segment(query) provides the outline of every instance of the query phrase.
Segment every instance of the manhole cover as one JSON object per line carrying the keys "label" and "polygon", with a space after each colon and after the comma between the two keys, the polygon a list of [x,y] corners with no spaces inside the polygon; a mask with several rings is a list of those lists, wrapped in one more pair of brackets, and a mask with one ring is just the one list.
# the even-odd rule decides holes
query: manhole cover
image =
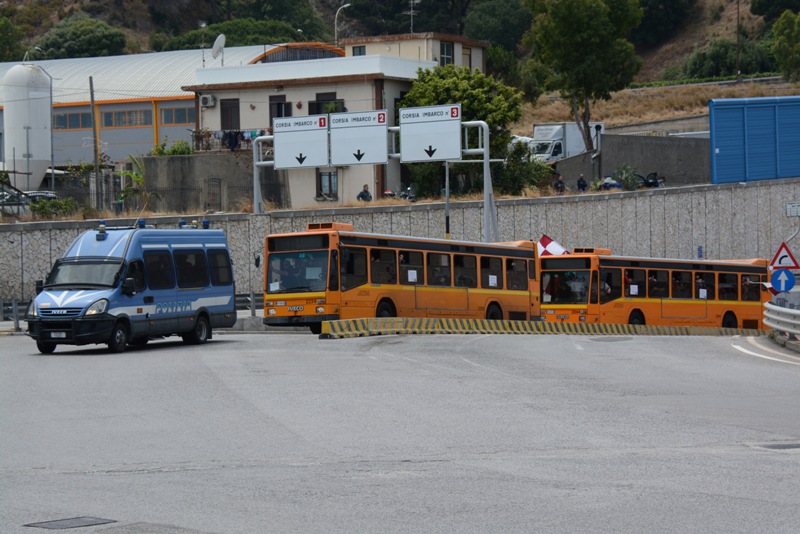
{"label": "manhole cover", "polygon": [[66,529],[93,526],[111,523],[115,523],[117,521],[113,520],[91,517],[77,517],[73,518],[63,519],[29,524],[23,525],[27,527],[34,527],[48,529]]}

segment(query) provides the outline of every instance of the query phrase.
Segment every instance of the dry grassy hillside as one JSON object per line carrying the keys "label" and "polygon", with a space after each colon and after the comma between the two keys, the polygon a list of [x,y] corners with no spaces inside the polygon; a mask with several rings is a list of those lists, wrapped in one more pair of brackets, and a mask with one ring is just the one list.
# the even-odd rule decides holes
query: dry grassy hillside
{"label": "dry grassy hillside", "polygon": [[[631,89],[614,93],[610,101],[599,101],[592,105],[592,120],[603,121],[610,127],[708,115],[708,99],[795,95],[800,94],[800,84],[759,84],[748,82],[742,82],[737,84],[712,84],[696,86],[662,87]],[[643,82],[658,80],[664,69],[682,64],[697,47],[706,47],[714,39],[729,36],[734,40],[737,15],[737,0],[698,0],[685,26],[675,38],[661,47],[642,54],[644,65],[636,81]],[[541,97],[535,105],[526,105],[521,120],[511,128],[512,132],[521,135],[530,135],[533,123],[572,121],[569,107],[554,94],[546,94]],[[740,21],[750,34],[755,35],[762,21],[750,13],[750,0],[738,0]]]}

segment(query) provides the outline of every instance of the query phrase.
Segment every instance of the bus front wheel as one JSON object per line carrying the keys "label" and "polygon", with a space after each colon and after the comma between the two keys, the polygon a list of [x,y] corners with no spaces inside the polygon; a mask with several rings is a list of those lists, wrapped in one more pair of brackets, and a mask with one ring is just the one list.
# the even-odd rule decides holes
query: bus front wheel
{"label": "bus front wheel", "polygon": [[631,313],[628,324],[633,325],[646,325],[645,319],[643,315],[639,310],[635,310],[635,311]]}
{"label": "bus front wheel", "polygon": [[310,324],[309,329],[312,334],[317,335],[321,334],[322,330],[322,323],[320,322],[318,323]]}
{"label": "bus front wheel", "polygon": [[396,317],[396,311],[391,301],[386,300],[382,300],[379,304],[376,311],[376,318],[387,318]]}
{"label": "bus front wheel", "polygon": [[731,312],[727,312],[724,316],[722,322],[722,328],[738,328],[738,322],[736,316]]}
{"label": "bus front wheel", "polygon": [[496,304],[493,303],[488,306],[486,313],[486,320],[502,320],[503,316],[501,308]]}

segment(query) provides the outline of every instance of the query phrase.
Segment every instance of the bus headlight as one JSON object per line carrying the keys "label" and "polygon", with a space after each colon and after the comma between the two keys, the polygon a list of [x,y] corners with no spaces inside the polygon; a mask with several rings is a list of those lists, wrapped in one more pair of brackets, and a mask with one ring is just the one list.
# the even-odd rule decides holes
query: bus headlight
{"label": "bus headlight", "polygon": [[95,315],[101,314],[106,312],[108,305],[108,299],[100,299],[92,304],[88,307],[85,313],[86,316]]}
{"label": "bus headlight", "polygon": [[267,311],[268,315],[273,316],[277,314],[277,310],[274,308],[269,308]]}
{"label": "bus headlight", "polygon": [[587,317],[585,315],[581,315],[579,318],[580,323],[581,322],[585,322],[587,321]]}
{"label": "bus headlight", "polygon": [[265,304],[265,306],[274,306],[274,302],[272,301],[266,301]]}
{"label": "bus headlight", "polygon": [[321,313],[325,313],[325,308],[322,306],[318,306],[316,309],[316,313],[320,314]]}

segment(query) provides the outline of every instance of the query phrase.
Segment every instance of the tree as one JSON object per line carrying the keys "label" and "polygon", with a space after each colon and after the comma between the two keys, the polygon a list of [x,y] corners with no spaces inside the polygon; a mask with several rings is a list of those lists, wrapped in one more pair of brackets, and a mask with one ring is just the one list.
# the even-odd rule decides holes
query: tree
{"label": "tree", "polygon": [[[729,39],[716,39],[711,42],[709,49],[695,51],[686,61],[684,68],[686,78],[711,78],[733,76],[737,75],[737,43]],[[771,72],[775,71],[775,59],[768,48],[762,43],[749,40],[746,36],[742,36],[739,54],[739,69],[742,74],[753,74]]]}
{"label": "tree", "polygon": [[624,89],[631,83],[641,67],[642,61],[635,53],[633,45],[624,37],[641,21],[642,13],[638,0],[543,0],[537,8],[539,10],[532,29],[535,46],[534,52],[551,71],[550,87],[559,91],[562,97],[570,102],[574,119],[582,131],[587,150],[593,150],[592,133],[589,126],[591,118],[591,103],[600,99],[609,100],[612,92]]}
{"label": "tree", "polygon": [[284,22],[294,29],[300,31],[305,37],[301,40],[329,40],[330,32],[324,21],[318,16],[308,0],[257,0],[253,1],[238,1],[235,11],[237,19],[249,17],[258,21],[265,21]]}
{"label": "tree", "polygon": [[464,34],[471,38],[485,40],[508,51],[515,51],[524,34],[530,27],[532,20],[530,12],[523,8],[519,0],[489,0],[472,6],[464,21]]}
{"label": "tree", "polygon": [[772,48],[772,52],[777,62],[784,77],[790,81],[796,81],[800,80],[800,13],[794,15],[791,11],[785,10],[773,27],[775,38]]}
{"label": "tree", "polygon": [[56,25],[53,29],[47,32],[38,43],[44,58],[51,59],[94,57],[119,55],[124,54],[126,40],[124,32],[114,29],[104,22],[91,18],[83,12],[77,12]]}
{"label": "tree", "polygon": [[779,17],[785,10],[790,10],[796,14],[800,11],[800,0],[752,0],[750,8],[751,13],[755,15],[763,15],[766,21],[773,21]]}
{"label": "tree", "polygon": [[20,44],[22,40],[23,36],[22,32],[5,16],[0,19],[0,62],[4,62],[21,61],[25,52],[25,48]]}
{"label": "tree", "polygon": [[214,24],[203,30],[195,30],[169,40],[161,46],[163,51],[197,49],[204,43],[209,48],[218,34],[225,34],[226,46],[245,46],[293,42],[305,39],[302,34],[286,22],[271,20],[255,20],[250,18],[227,21],[222,23]]}
{"label": "tree", "polygon": [[641,24],[631,35],[631,41],[638,46],[651,47],[659,44],[669,39],[686,18],[690,10],[695,4],[697,0],[672,0],[668,2],[661,0],[639,0],[643,11],[643,16]]}
{"label": "tree", "polygon": [[[491,132],[490,141],[490,152],[496,157],[505,157],[510,137],[508,126],[521,118],[522,97],[518,91],[477,70],[471,71],[466,67],[457,67],[453,65],[446,65],[427,70],[419,70],[417,79],[398,107],[419,107],[460,103],[462,108],[462,121],[482,120],[487,123]],[[431,195],[438,194],[441,187],[440,180],[443,176],[442,164],[418,164],[409,167],[420,195]],[[464,165],[464,169],[454,168],[454,172],[458,173],[462,170],[466,175],[477,170],[475,165]]]}

